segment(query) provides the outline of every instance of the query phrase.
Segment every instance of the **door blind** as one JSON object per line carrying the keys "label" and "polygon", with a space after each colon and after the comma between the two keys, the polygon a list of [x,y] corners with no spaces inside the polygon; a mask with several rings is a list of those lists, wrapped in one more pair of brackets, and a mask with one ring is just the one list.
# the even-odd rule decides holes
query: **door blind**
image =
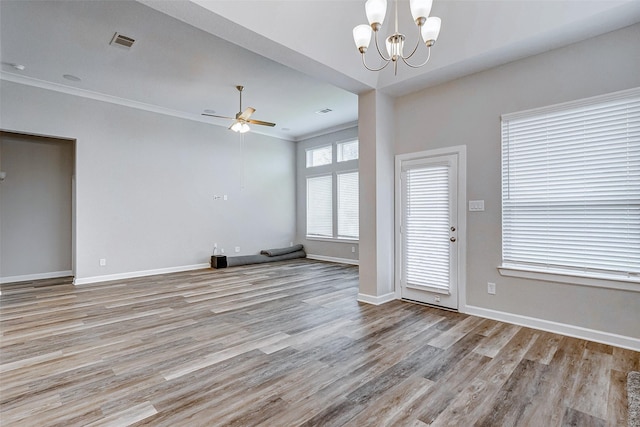
{"label": "door blind", "polygon": [[502,116],[502,216],[503,264],[548,270],[593,272],[628,276],[640,273],[640,89],[534,111]]}
{"label": "door blind", "polygon": [[449,176],[449,164],[433,164],[428,166],[417,166],[407,167],[404,172],[405,194],[404,218],[403,218],[405,277],[407,287],[426,287],[435,288],[448,293],[450,281],[450,248],[449,237],[450,215]]}

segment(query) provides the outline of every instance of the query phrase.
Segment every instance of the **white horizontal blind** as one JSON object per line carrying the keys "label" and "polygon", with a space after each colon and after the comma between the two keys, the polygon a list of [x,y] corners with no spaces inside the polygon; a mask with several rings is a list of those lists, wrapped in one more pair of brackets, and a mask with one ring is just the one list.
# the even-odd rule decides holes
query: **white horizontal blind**
{"label": "white horizontal blind", "polygon": [[357,239],[359,236],[359,187],[358,172],[352,172],[348,173],[342,173],[337,175],[337,224],[339,238],[350,238]]}
{"label": "white horizontal blind", "polygon": [[417,166],[407,167],[404,172],[404,216],[403,220],[404,246],[403,250],[406,286],[411,287],[426,286],[448,291],[450,282],[450,252],[449,234],[450,220],[449,165],[440,163],[427,166]]}
{"label": "white horizontal blind", "polygon": [[640,273],[640,91],[636,90],[530,112],[502,116],[502,140],[503,264],[571,272],[601,273],[627,276]]}
{"label": "white horizontal blind", "polygon": [[307,235],[318,237],[333,237],[333,228],[332,175],[312,177],[307,178]]}

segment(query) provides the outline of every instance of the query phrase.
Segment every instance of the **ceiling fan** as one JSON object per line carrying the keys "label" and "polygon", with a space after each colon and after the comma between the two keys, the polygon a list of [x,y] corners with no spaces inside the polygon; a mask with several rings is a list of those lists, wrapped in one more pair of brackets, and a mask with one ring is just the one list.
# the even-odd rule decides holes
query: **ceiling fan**
{"label": "ceiling fan", "polygon": [[250,129],[249,124],[254,124],[258,125],[274,127],[275,123],[268,122],[250,119],[251,115],[257,110],[251,107],[246,108],[243,112],[242,107],[242,92],[244,88],[243,86],[236,86],[236,88],[239,92],[240,100],[240,105],[239,112],[235,116],[235,118],[205,113],[201,115],[234,120],[229,129],[240,133],[247,133]]}

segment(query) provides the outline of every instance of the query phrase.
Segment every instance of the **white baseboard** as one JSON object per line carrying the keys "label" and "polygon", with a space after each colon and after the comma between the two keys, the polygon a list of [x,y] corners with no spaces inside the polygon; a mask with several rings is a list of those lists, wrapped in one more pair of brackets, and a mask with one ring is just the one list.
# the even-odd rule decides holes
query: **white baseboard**
{"label": "white baseboard", "polygon": [[74,279],[74,286],[103,282],[148,276],[195,270],[211,267],[207,262],[203,264],[199,264],[183,266],[149,270],[114,274]]}
{"label": "white baseboard", "polygon": [[520,315],[473,306],[468,305],[460,312],[476,316],[505,322],[536,329],[587,340],[624,348],[636,351],[640,351],[640,339],[576,326]]}
{"label": "white baseboard", "polygon": [[315,260],[325,261],[339,263],[354,265],[359,265],[359,260],[334,257],[319,255],[307,254],[307,258]]}
{"label": "white baseboard", "polygon": [[0,284],[9,283],[28,281],[57,278],[73,276],[73,272],[70,270],[66,271],[61,271],[42,273],[25,275],[2,277],[0,277]]}
{"label": "white baseboard", "polygon": [[374,296],[366,294],[359,293],[357,297],[357,301],[374,305],[380,305],[385,303],[396,299],[395,292],[390,293],[378,296]]}

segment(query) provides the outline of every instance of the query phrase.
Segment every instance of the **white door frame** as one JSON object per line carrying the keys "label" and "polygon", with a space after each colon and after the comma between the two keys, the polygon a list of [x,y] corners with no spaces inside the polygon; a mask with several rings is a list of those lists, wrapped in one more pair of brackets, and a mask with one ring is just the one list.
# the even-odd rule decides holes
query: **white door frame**
{"label": "white door frame", "polygon": [[466,145],[455,146],[405,154],[395,155],[395,175],[394,179],[395,191],[395,222],[394,229],[395,251],[394,261],[395,267],[395,299],[401,299],[401,289],[400,282],[402,275],[402,236],[400,231],[402,216],[402,185],[401,181],[402,169],[402,163],[406,161],[454,154],[458,156],[458,186],[457,191],[458,207],[457,211],[458,223],[457,245],[454,246],[458,252],[458,311],[463,312],[466,306],[466,207],[467,203],[466,186]]}

